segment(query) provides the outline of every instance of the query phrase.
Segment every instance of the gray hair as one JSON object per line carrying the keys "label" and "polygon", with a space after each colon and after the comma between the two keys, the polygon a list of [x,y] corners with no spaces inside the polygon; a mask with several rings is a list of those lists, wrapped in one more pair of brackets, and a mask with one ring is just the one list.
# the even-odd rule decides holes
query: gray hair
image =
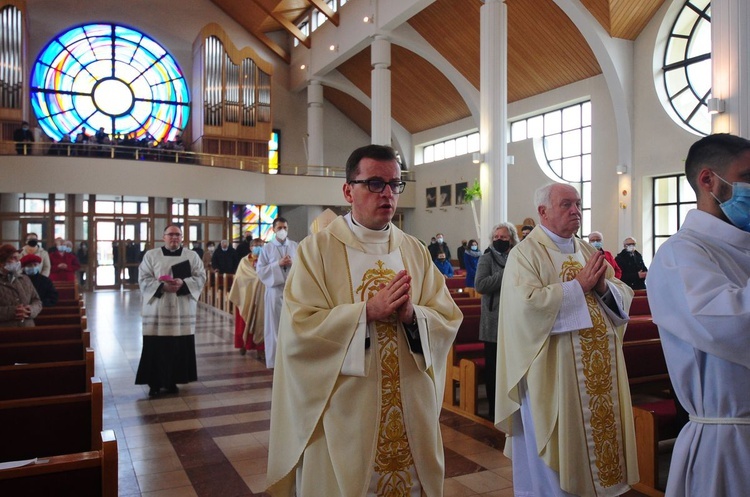
{"label": "gray hair", "polygon": [[551,207],[551,191],[553,187],[557,185],[557,183],[551,183],[538,188],[534,194],[534,204],[537,209],[541,206]]}
{"label": "gray hair", "polygon": [[509,222],[501,222],[493,227],[490,233],[490,243],[494,242],[493,241],[494,235],[498,229],[505,228],[508,232],[511,238],[510,242],[510,246],[512,247],[518,244],[519,240],[517,232],[515,225]]}
{"label": "gray hair", "polygon": [[589,240],[592,235],[598,235],[601,239],[603,242],[603,236],[601,232],[597,231],[591,231],[588,236]]}

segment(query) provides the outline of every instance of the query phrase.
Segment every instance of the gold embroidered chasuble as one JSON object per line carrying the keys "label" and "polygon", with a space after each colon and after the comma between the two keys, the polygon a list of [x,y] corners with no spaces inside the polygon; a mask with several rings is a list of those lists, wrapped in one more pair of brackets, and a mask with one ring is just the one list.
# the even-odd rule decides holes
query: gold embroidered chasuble
{"label": "gold embroidered chasuble", "polygon": [[[561,283],[574,278],[596,249],[575,240],[575,254],[563,254],[542,229],[533,230],[529,243],[520,244],[512,250],[504,274],[499,313],[498,364],[495,419],[498,427],[513,437],[512,414],[520,408],[518,384],[525,377],[534,425],[538,456],[559,475],[561,488],[574,495],[593,496],[619,495],[638,479],[632,412],[627,375],[622,354],[623,326],[615,328],[601,302],[592,292],[586,295],[586,303],[593,327],[550,336],[550,332],[562,306],[563,294]],[[633,291],[614,277],[614,271],[608,267],[606,278],[622,295],[624,309],[629,309]],[[512,458],[511,443],[508,439],[505,452]]]}
{"label": "gold embroidered chasuble", "polygon": [[[462,317],[423,245],[391,225],[383,253],[355,237],[345,218],[338,218],[327,229],[302,241],[285,290],[274,379],[268,473],[269,492],[273,495],[293,496],[295,484],[299,495],[355,497],[369,495],[409,495],[408,488],[419,489],[429,496],[442,496],[444,468],[439,419],[447,353]],[[410,353],[402,325],[396,320],[366,324],[365,298],[404,267],[413,278],[410,294],[417,314],[424,355]],[[365,335],[370,332],[370,348],[364,349]]]}
{"label": "gold embroidered chasuble", "polygon": [[243,343],[250,334],[255,344],[262,344],[264,336],[263,328],[265,306],[264,301],[265,288],[253,266],[253,261],[248,257],[243,257],[240,262],[236,273],[233,279],[233,283],[228,296],[229,300],[237,306],[239,312],[246,324],[243,334]]}

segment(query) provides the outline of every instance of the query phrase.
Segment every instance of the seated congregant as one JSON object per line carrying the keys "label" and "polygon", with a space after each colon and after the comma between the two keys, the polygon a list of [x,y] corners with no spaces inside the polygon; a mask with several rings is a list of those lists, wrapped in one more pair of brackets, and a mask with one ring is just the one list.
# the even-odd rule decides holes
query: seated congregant
{"label": "seated congregant", "polygon": [[42,302],[42,307],[49,307],[54,306],[58,302],[59,294],[51,279],[41,274],[42,258],[36,255],[31,254],[23,256],[20,260],[22,269],[31,281]]}

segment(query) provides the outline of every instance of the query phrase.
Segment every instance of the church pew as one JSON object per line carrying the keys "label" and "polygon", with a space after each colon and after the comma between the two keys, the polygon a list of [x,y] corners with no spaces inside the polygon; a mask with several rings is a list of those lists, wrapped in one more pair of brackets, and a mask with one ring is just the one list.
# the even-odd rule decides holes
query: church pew
{"label": "church pew", "polygon": [[647,296],[634,296],[630,307],[629,314],[631,316],[651,316],[651,312]]}
{"label": "church pew", "polygon": [[52,314],[57,315],[69,315],[86,316],[86,308],[82,301],[58,301],[58,303],[54,306],[43,307],[43,308],[39,315],[48,315]]}
{"label": "church pew", "polygon": [[465,276],[456,277],[445,278],[446,286],[450,289],[456,290],[465,288]]}
{"label": "church pew", "polygon": [[44,314],[46,315],[39,314],[34,320],[36,326],[57,325],[73,325],[78,324],[85,330],[87,326],[87,317],[73,314]]}
{"label": "church pew", "polygon": [[53,283],[58,292],[60,300],[74,300],[76,301],[80,299],[80,295],[78,283],[77,281],[70,282],[57,281],[53,282]]}
{"label": "church pew", "polygon": [[78,497],[118,497],[118,449],[114,431],[105,429],[99,435],[101,446],[100,450],[78,452],[71,454],[46,457],[33,464],[11,469],[0,470],[0,495],[19,497],[31,497],[61,495],[74,495]]}
{"label": "church pew", "polygon": [[460,371],[459,366],[461,358],[476,357],[483,357],[484,343],[479,340],[480,306],[473,306],[462,310],[464,317],[462,322],[459,328],[455,339],[449,351],[447,360],[445,390],[444,391],[444,403],[451,406],[459,405],[459,399],[456,398],[455,391],[455,387],[457,383],[460,385]]}
{"label": "church pew", "polygon": [[85,359],[76,361],[66,361],[30,364],[0,366],[0,401],[18,399],[72,394],[88,392],[91,386],[90,378],[94,376],[95,366],[93,349],[86,350]]}
{"label": "church pew", "polygon": [[101,450],[101,440],[99,435],[102,430],[103,407],[102,384],[100,378],[91,378],[91,391],[86,393],[0,401],[0,461],[14,461],[97,450]]}
{"label": "church pew", "polygon": [[0,327],[0,344],[9,344],[31,342],[67,340],[82,340],[88,347],[90,342],[88,331],[80,324],[64,324],[60,325],[46,325],[30,327]]}
{"label": "church pew", "polygon": [[234,315],[234,305],[228,297],[230,291],[233,284],[234,274],[226,273],[222,275],[223,279],[222,284],[223,289],[222,302],[222,310],[233,315]]}
{"label": "church pew", "polygon": [[82,340],[56,340],[52,341],[29,342],[15,343],[6,343],[0,344],[0,366],[5,365],[12,365],[18,363],[39,363],[78,360],[85,359],[86,348]]}

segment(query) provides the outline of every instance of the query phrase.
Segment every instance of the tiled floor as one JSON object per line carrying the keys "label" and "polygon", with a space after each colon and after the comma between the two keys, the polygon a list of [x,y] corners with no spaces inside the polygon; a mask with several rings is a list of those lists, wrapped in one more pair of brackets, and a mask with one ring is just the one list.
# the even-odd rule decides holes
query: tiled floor
{"label": "tiled floor", "polygon": [[[242,357],[233,346],[233,323],[228,316],[203,308],[199,309],[196,343],[199,381],[181,386],[178,394],[148,399],[148,386],[135,386],[134,379],[141,351],[140,292],[111,292],[92,292],[86,295],[88,321],[96,354],[96,373],[105,384],[104,428],[115,430],[119,447],[119,492],[121,497],[220,497],[264,495],[272,378],[270,371],[250,353]],[[510,461],[502,455],[503,437],[498,431],[444,410],[441,421],[446,460],[445,497],[508,497],[513,495]],[[640,496],[638,492],[629,492],[628,496]]]}

